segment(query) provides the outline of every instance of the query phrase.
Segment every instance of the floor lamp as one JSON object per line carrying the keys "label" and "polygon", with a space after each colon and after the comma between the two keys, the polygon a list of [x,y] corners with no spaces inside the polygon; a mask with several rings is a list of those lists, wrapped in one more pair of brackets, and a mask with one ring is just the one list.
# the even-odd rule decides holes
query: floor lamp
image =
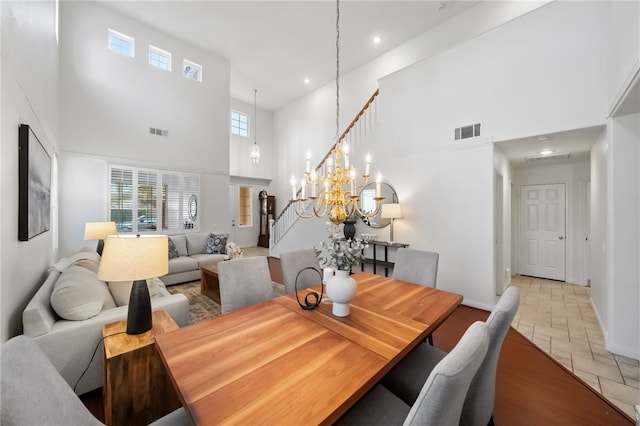
{"label": "floor lamp", "polygon": [[382,204],[381,215],[382,219],[391,219],[390,226],[390,243],[394,243],[394,220],[402,217],[402,213],[400,205],[401,204],[395,203]]}
{"label": "floor lamp", "polygon": [[128,307],[127,325],[126,334],[140,334],[152,329],[151,303],[146,279],[166,275],[168,271],[168,237],[164,235],[111,235],[106,238],[103,253],[98,272],[99,280],[116,282],[123,281],[133,281]]}

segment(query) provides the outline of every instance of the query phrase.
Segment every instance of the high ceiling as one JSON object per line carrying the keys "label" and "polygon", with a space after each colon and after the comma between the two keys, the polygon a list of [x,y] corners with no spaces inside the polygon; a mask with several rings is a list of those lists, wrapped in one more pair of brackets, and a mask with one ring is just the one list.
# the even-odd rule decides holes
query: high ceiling
{"label": "high ceiling", "polygon": [[[253,104],[253,89],[258,89],[258,106],[270,110],[277,109],[334,80],[336,71],[336,4],[334,0],[266,1],[124,1],[102,0],[103,4],[110,8],[188,43],[229,59],[231,76],[231,97]],[[417,36],[475,5],[479,1],[366,1],[344,0],[340,4],[340,66],[342,74]],[[376,45],[372,42],[376,34],[383,40]],[[304,83],[305,78],[311,79],[309,84]]]}

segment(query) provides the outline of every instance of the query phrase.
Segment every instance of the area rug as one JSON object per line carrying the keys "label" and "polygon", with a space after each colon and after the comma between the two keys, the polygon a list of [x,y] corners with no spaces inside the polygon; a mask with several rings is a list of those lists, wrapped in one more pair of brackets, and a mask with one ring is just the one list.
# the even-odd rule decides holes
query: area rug
{"label": "area rug", "polygon": [[[181,284],[167,286],[167,290],[172,294],[180,293],[186,296],[189,300],[190,322],[191,324],[221,315],[221,309],[219,304],[201,293],[201,285],[200,280]],[[280,295],[284,294],[284,286],[278,283],[272,283],[276,295]]]}

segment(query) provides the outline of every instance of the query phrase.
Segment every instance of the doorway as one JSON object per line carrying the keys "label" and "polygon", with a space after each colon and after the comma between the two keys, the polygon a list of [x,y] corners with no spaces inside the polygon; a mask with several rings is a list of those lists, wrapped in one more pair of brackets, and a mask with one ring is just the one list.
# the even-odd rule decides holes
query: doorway
{"label": "doorway", "polygon": [[565,281],[566,245],[566,195],[565,184],[547,184],[543,185],[521,185],[520,197],[520,274],[555,280]]}

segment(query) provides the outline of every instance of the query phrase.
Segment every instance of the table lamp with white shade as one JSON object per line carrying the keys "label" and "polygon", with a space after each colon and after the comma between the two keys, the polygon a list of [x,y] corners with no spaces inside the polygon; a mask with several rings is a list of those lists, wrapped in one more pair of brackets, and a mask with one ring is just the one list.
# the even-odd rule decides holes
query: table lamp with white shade
{"label": "table lamp with white shade", "polygon": [[168,274],[168,237],[164,235],[111,235],[106,238],[103,254],[98,272],[98,278],[104,281],[114,282],[127,281],[133,281],[129,300],[127,322],[127,334],[140,334],[152,329],[151,303],[146,279],[162,276]]}
{"label": "table lamp with white shade", "polygon": [[402,213],[400,204],[396,203],[382,204],[381,214],[381,218],[385,219],[391,219],[390,226],[390,241],[388,242],[394,243],[394,220],[402,217]]}
{"label": "table lamp with white shade", "polygon": [[102,255],[104,244],[104,239],[109,235],[113,235],[117,234],[116,223],[112,221],[110,222],[86,222],[85,227],[84,240],[98,240],[96,251],[97,251],[99,255]]}

